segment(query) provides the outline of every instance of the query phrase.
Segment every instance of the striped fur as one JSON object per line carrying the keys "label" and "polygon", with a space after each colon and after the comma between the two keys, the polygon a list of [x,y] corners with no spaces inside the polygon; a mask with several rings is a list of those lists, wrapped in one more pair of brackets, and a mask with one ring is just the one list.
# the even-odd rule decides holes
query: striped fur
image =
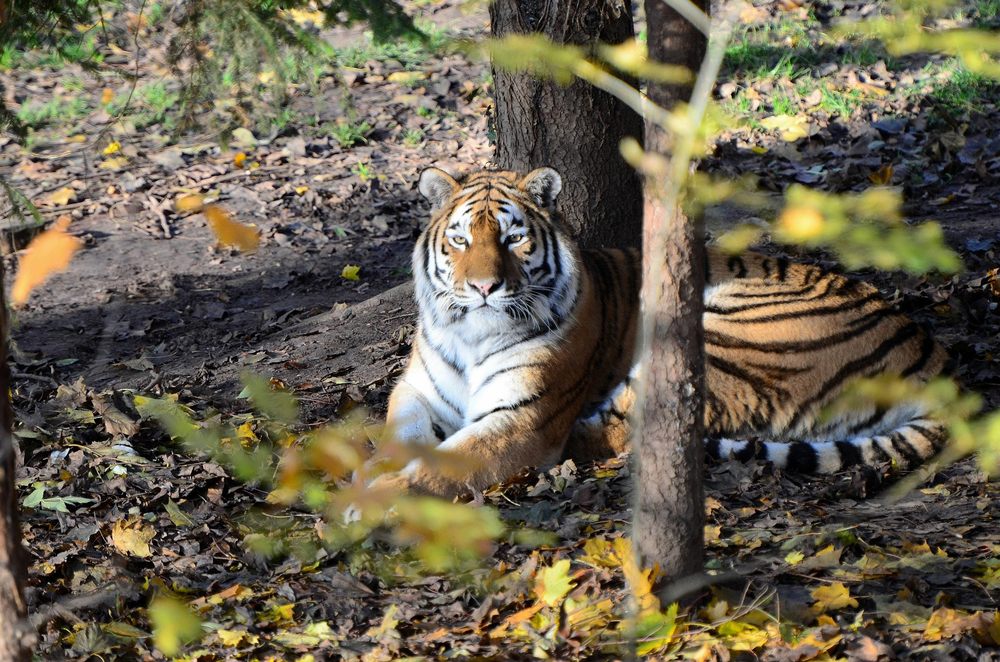
{"label": "striped fur", "polygon": [[[500,482],[526,467],[546,464],[562,457],[593,458],[624,450],[628,441],[628,414],[634,400],[630,372],[636,340],[641,259],[636,250],[580,250],[566,234],[554,204],[562,182],[554,169],[542,168],[523,176],[509,172],[479,172],[459,182],[433,167],[421,174],[420,189],[433,205],[432,220],[417,241],[412,260],[420,319],[408,366],[390,398],[387,429],[402,442],[434,444],[468,458],[469,473],[458,480],[439,475],[417,461],[386,480],[420,491],[450,495]],[[925,418],[917,405],[906,404],[884,411],[873,406],[826,421],[819,414],[854,378],[887,373],[925,380],[941,372],[946,353],[924,330],[885,303],[873,287],[813,267],[761,256],[728,257],[710,251],[705,306],[708,453],[716,457],[762,458],[789,469],[830,473],[852,464],[891,461],[908,468],[934,454],[944,439],[941,426]]]}

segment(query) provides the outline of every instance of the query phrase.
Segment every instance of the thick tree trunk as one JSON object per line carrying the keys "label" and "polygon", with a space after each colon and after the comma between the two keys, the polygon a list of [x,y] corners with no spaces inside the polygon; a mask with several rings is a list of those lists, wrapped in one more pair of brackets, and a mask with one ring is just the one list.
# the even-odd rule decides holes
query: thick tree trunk
{"label": "thick tree trunk", "polygon": [[24,595],[26,568],[19,523],[15,468],[15,455],[12,437],[13,414],[9,397],[10,389],[10,375],[7,357],[7,343],[8,321],[6,313],[6,303],[3,291],[3,269],[0,265],[0,662],[19,662],[29,660],[34,636],[26,617],[27,613]]}
{"label": "thick tree trunk", "polygon": [[[579,80],[564,86],[523,73],[494,69],[497,149],[496,160],[501,168],[524,171],[543,166],[555,167],[564,177],[559,206],[583,246],[637,246],[641,238],[642,211],[641,183],[634,170],[625,163],[619,152],[619,142],[628,135],[642,141],[642,118],[617,99]],[[590,46],[600,42],[618,44],[634,36],[630,0],[497,0],[490,5],[492,33],[497,39],[510,34],[541,33],[558,43]]]}
{"label": "thick tree trunk", "polygon": [[[702,573],[703,559],[704,494],[702,489],[704,356],[702,323],[705,255],[700,219],[687,219],[679,208],[668,208],[663,197],[664,182],[648,181],[645,199],[644,276],[642,298],[649,336],[644,339],[644,393],[642,427],[636,443],[636,495],[633,533],[640,562],[646,566],[657,564],[674,586],[669,591],[672,600],[692,589],[690,580]],[[649,56],[662,62],[684,65],[696,72],[706,49],[705,37],[661,0],[646,0]],[[689,98],[690,88],[650,84],[648,92],[653,101],[667,108]],[[663,153],[668,150],[667,137],[659,127],[649,124],[646,133],[646,149]]]}

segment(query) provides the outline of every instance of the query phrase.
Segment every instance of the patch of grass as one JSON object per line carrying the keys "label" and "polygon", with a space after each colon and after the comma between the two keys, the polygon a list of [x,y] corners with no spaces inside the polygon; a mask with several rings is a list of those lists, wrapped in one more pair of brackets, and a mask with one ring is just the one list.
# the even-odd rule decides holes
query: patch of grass
{"label": "patch of grass", "polygon": [[783,76],[793,78],[800,74],[804,68],[816,63],[815,46],[810,36],[810,29],[816,25],[815,19],[805,21],[783,21],[776,24],[745,26],[737,31],[730,46],[726,50],[724,64],[725,70],[743,73],[756,78],[778,77]]}
{"label": "patch of grass", "polygon": [[23,60],[23,53],[17,48],[7,45],[0,52],[0,70],[11,70],[17,68]]}
{"label": "patch of grass", "polygon": [[154,2],[150,4],[146,13],[146,18],[149,26],[154,27],[161,23],[167,14],[163,3],[159,2]]}
{"label": "patch of grass", "polygon": [[775,93],[770,99],[773,114],[778,115],[796,115],[798,111],[797,103],[788,96],[782,93]]}
{"label": "patch of grass", "polygon": [[821,94],[821,99],[819,104],[819,108],[831,114],[837,114],[843,117],[849,117],[853,112],[861,103],[861,99],[860,94],[854,91],[840,91],[824,86],[820,88]]}
{"label": "patch of grass", "polygon": [[431,108],[425,106],[421,106],[416,109],[417,115],[426,119],[436,118],[437,114],[435,110]]}
{"label": "patch of grass", "polygon": [[45,103],[28,103],[22,106],[17,115],[19,120],[28,127],[37,128],[48,125],[70,124],[86,116],[91,112],[91,108],[85,99],[81,97],[56,97]]}
{"label": "patch of grass", "polygon": [[42,67],[59,68],[69,63],[96,65],[103,63],[104,56],[99,51],[94,34],[83,35],[80,39],[68,40],[59,44],[57,48],[49,49],[37,52],[36,65]]}
{"label": "patch of grass", "polygon": [[295,111],[290,108],[285,108],[269,119],[270,131],[273,133],[278,134],[282,133],[285,129],[297,119]]}
{"label": "patch of grass", "polygon": [[448,31],[433,24],[422,24],[418,21],[418,26],[428,38],[425,40],[401,38],[394,42],[375,43],[371,34],[366,32],[364,44],[335,49],[335,60],[342,66],[361,68],[369,61],[385,62],[393,60],[397,61],[406,69],[416,69],[446,45],[450,37]]}
{"label": "patch of grass", "polygon": [[374,170],[368,164],[359,161],[352,169],[351,172],[358,176],[362,182],[366,182],[377,177],[377,175]]}
{"label": "patch of grass", "polygon": [[977,0],[974,7],[975,23],[978,27],[982,27],[994,25],[1000,17],[1000,0]]}
{"label": "patch of grass", "polygon": [[[132,118],[136,127],[141,128],[157,124],[162,124],[167,127],[172,127],[174,122],[170,112],[176,109],[179,101],[179,93],[170,89],[165,82],[160,81],[137,87],[132,94],[130,102],[128,93],[119,94],[108,106],[108,112],[113,115],[123,114]],[[126,102],[130,103],[129,107],[125,107]]]}
{"label": "patch of grass", "polygon": [[863,67],[870,66],[881,60],[887,59],[885,53],[881,51],[871,42],[866,40],[855,44],[851,44],[844,53],[842,63],[844,64]]}
{"label": "patch of grass", "polygon": [[993,80],[980,74],[972,72],[960,65],[956,65],[948,79],[937,84],[929,96],[930,101],[943,111],[949,114],[957,114],[971,110],[982,102],[989,100],[995,100],[1000,88],[1000,84]]}
{"label": "patch of grass", "polygon": [[372,130],[372,126],[367,122],[356,123],[344,120],[346,121],[339,121],[331,126],[327,127],[325,133],[334,139],[343,148],[350,148],[357,144],[367,142],[367,135]]}
{"label": "patch of grass", "polygon": [[65,90],[69,92],[73,92],[75,93],[84,91],[84,81],[75,77],[67,77],[62,83]]}
{"label": "patch of grass", "polygon": [[403,136],[403,142],[406,146],[413,147],[419,146],[424,141],[424,131],[418,128],[413,128],[406,131]]}

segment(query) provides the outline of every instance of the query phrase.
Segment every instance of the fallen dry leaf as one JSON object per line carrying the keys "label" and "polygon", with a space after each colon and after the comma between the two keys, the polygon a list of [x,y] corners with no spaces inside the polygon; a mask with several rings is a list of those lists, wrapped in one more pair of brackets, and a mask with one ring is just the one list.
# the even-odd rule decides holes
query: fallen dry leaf
{"label": "fallen dry leaf", "polygon": [[833,611],[847,607],[858,607],[858,601],[850,596],[848,588],[841,582],[834,582],[830,584],[822,586],[812,590],[810,594],[815,601],[813,608],[816,612],[821,614],[829,611]]}
{"label": "fallen dry leaf", "polygon": [[113,544],[118,551],[124,554],[144,558],[148,557],[152,554],[149,543],[155,535],[155,531],[151,525],[144,524],[141,520],[135,519],[116,521],[112,529],[111,538]]}
{"label": "fallen dry leaf", "polygon": [[793,142],[808,135],[808,126],[809,122],[808,118],[802,115],[790,116],[792,115],[777,115],[765,118],[760,123],[764,129],[780,131],[781,138],[787,142]]}
{"label": "fallen dry leaf", "polygon": [[76,191],[70,187],[63,187],[49,195],[41,204],[48,206],[62,206],[67,204],[76,198]]}

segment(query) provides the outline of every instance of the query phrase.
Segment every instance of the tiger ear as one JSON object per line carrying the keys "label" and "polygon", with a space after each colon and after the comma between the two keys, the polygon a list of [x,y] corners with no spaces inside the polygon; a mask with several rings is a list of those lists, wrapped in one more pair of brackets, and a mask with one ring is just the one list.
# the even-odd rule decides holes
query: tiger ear
{"label": "tiger ear", "polygon": [[520,187],[531,195],[540,207],[550,210],[554,208],[556,198],[562,189],[562,180],[560,175],[555,169],[548,167],[544,167],[533,170],[520,181]]}
{"label": "tiger ear", "polygon": [[439,168],[429,167],[422,171],[419,179],[418,188],[420,192],[431,204],[432,210],[436,211],[445,205],[453,194],[458,190],[459,186],[455,179]]}

